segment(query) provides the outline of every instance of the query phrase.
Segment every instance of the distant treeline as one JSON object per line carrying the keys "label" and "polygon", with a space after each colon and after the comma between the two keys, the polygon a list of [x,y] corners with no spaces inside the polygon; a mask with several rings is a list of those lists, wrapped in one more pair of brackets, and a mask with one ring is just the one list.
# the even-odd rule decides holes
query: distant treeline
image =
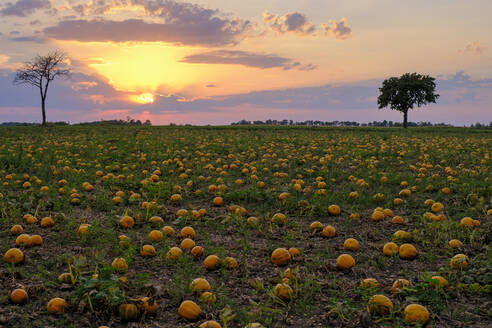
{"label": "distant treeline", "polygon": [[[257,120],[253,121],[243,120],[231,123],[231,125],[267,125],[300,126],[325,126],[348,127],[401,127],[404,125],[400,122],[396,122],[384,120],[385,121],[376,121],[365,123],[361,123],[354,121],[328,121],[310,120],[298,122],[294,122],[293,120],[269,120],[263,121]],[[408,122],[408,126],[413,127],[430,127],[434,126],[439,127],[452,127],[453,125],[445,123],[419,122]],[[484,124],[478,123],[473,124],[469,127],[485,128],[483,127],[492,127],[492,121],[488,125]]]}
{"label": "distant treeline", "polygon": [[[47,125],[50,126],[76,125],[130,125],[135,126],[144,125],[148,126],[152,125],[151,121],[147,120],[143,122],[139,120],[130,119],[124,120],[103,120],[91,122],[86,122],[71,124],[68,122],[48,122]],[[39,125],[39,123],[34,123],[12,122],[6,122],[4,123],[0,123],[1,126],[30,126]]]}

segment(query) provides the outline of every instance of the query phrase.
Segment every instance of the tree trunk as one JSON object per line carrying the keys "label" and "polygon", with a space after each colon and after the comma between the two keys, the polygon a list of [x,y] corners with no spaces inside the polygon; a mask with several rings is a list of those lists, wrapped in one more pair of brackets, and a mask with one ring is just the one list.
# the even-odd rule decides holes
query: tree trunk
{"label": "tree trunk", "polygon": [[403,127],[406,128],[407,128],[407,117],[408,111],[405,111],[403,112],[404,116]]}
{"label": "tree trunk", "polygon": [[45,126],[46,124],[46,118],[45,103],[45,99],[42,98],[42,125]]}

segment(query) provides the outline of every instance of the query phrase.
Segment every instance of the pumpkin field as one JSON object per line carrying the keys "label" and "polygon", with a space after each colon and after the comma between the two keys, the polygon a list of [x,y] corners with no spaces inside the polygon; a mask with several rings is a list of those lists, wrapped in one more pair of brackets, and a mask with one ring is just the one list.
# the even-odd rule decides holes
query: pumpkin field
{"label": "pumpkin field", "polygon": [[492,323],[492,134],[490,129],[434,128],[399,129],[395,128],[238,127],[138,126],[110,126],[10,127],[0,128],[0,327],[230,327],[491,327]]}

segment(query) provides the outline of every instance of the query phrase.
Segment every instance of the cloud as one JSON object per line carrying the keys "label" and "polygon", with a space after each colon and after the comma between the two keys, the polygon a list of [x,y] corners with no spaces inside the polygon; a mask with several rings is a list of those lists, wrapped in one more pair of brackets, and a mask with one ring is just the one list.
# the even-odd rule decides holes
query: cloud
{"label": "cloud", "polygon": [[8,2],[4,8],[0,10],[0,15],[5,16],[13,16],[24,17],[31,14],[38,9],[45,8],[50,8],[51,4],[49,0],[19,0],[15,3]]}
{"label": "cloud", "polygon": [[264,23],[269,26],[272,30],[278,34],[282,34],[291,33],[303,36],[313,34],[316,30],[316,26],[309,22],[306,16],[298,12],[287,13],[286,15],[280,16],[266,11],[263,15]]}
{"label": "cloud", "polygon": [[59,40],[71,40],[85,42],[128,42],[132,41],[139,42],[164,42],[182,45],[194,45],[217,46],[237,43],[240,36],[247,28],[247,23],[216,21],[211,21],[202,25],[198,22],[189,22],[188,24],[164,23],[148,23],[140,19],[129,19],[122,21],[98,20],[72,20],[59,22],[58,25],[44,29],[44,33],[48,37]]}
{"label": "cloud", "polygon": [[311,64],[303,65],[301,63],[288,58],[283,57],[272,54],[265,54],[234,50],[218,50],[216,51],[212,51],[189,55],[181,59],[179,62],[207,64],[234,64],[263,69],[272,68],[282,68],[285,70],[296,68],[300,70],[311,70],[317,67]]}
{"label": "cloud", "polygon": [[479,41],[475,41],[471,43],[466,45],[464,49],[460,50],[460,52],[462,52],[465,54],[480,55],[488,48],[481,45],[480,45]]}
{"label": "cloud", "polygon": [[[214,84],[209,84],[205,86],[208,88],[214,88],[217,86]],[[1,56],[0,58],[1,60]]]}
{"label": "cloud", "polygon": [[[58,24],[44,29],[45,35],[51,38],[61,40],[72,40],[86,42],[94,41],[99,42],[164,42],[182,45],[220,46],[233,44],[237,44],[245,35],[252,25],[249,21],[236,18],[227,18],[217,10],[208,9],[197,5],[166,0],[149,1],[145,0],[130,0],[128,1],[116,1],[116,6],[141,6],[149,16],[153,16],[151,21],[140,19],[113,20],[109,18],[95,19],[61,20]],[[115,4],[98,1],[90,3],[99,11],[103,12]],[[72,8],[81,15],[87,12]]]}
{"label": "cloud", "polygon": [[331,21],[327,24],[321,24],[322,31],[325,36],[330,35],[339,40],[345,40],[351,37],[352,35],[352,30],[349,26],[345,25],[347,24],[347,20],[344,16],[339,22],[333,21]]}
{"label": "cloud", "polygon": [[45,40],[41,38],[36,36],[21,36],[23,37],[18,37],[10,38],[10,40],[18,42],[28,42],[43,43],[44,41]]}

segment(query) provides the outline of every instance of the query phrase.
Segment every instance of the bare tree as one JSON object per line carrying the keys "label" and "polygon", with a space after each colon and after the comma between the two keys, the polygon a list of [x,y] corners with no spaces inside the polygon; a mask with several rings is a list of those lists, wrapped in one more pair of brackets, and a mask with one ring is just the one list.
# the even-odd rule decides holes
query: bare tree
{"label": "bare tree", "polygon": [[17,72],[13,82],[15,85],[26,84],[39,88],[41,98],[42,116],[42,124],[46,125],[46,99],[48,87],[52,81],[58,78],[66,78],[70,76],[71,70],[67,63],[68,57],[65,53],[59,50],[55,50],[44,56],[38,55],[31,61],[24,64]]}

